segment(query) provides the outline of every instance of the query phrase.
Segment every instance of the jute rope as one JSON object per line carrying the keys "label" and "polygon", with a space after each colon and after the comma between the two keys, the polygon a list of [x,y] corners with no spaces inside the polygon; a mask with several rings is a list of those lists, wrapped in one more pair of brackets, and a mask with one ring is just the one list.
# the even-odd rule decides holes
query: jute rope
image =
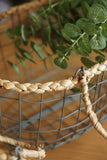
{"label": "jute rope", "polygon": [[38,150],[35,149],[37,148],[33,145],[31,145],[27,143],[21,142],[23,141],[18,141],[14,139],[0,135],[0,142],[7,143],[14,146],[21,146],[22,148],[22,150],[20,152],[21,157],[24,158],[37,158],[41,159],[45,158],[46,154],[45,155],[45,150],[44,150],[39,147],[38,146]]}
{"label": "jute rope", "polygon": [[85,71],[84,77],[83,75],[80,79],[80,83],[82,90],[83,100],[85,104],[86,110],[86,112],[90,119],[93,125],[93,126],[97,131],[99,133],[106,139],[107,139],[107,131],[106,131],[98,120],[96,113],[94,113],[94,111],[92,109],[92,105],[91,101],[89,97],[88,87],[88,83],[91,77],[92,78],[95,74],[98,75],[103,71],[107,71],[107,61],[103,62],[105,63],[99,64],[98,64],[93,67],[87,71]]}
{"label": "jute rope", "polygon": [[85,104],[86,110],[86,112],[90,119],[92,123],[94,128],[106,139],[107,139],[107,133],[101,124],[98,120],[96,113],[94,113],[94,111],[92,109],[92,104],[89,97],[88,88],[88,84],[86,76],[83,76],[80,81],[81,86],[82,88],[83,100]]}
{"label": "jute rope", "polygon": [[[18,6],[12,7],[8,10],[2,13],[0,13],[0,20],[2,20],[4,18],[8,18],[10,15],[19,13],[20,11],[24,11],[22,12],[27,11],[32,9],[36,9],[35,10],[39,8],[39,7],[47,4],[50,2],[47,0],[33,0],[33,1],[26,3],[23,4]],[[57,0],[53,0],[51,1],[55,1]]]}
{"label": "jute rope", "polygon": [[[11,81],[7,80],[0,79],[0,86],[4,88],[4,89],[11,90],[15,91],[19,93],[33,93],[42,94],[46,92],[59,91],[72,89],[73,87],[79,83],[80,78],[79,76],[75,77],[73,76],[67,79],[54,82],[53,81],[42,84],[40,83],[30,84],[32,83],[26,83],[22,84],[16,81],[9,82]],[[107,61],[103,62],[104,63],[94,65],[93,67],[87,70],[85,70],[85,77],[87,78],[87,82],[88,82],[95,76],[93,75],[97,75],[99,74],[103,71],[107,71]]]}

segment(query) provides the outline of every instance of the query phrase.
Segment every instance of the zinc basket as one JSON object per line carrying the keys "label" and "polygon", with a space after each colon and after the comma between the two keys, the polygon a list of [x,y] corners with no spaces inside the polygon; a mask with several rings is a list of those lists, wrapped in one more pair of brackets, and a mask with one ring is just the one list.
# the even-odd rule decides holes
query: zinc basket
{"label": "zinc basket", "polygon": [[[7,61],[11,59],[16,63],[18,63],[14,53],[15,53],[14,40],[10,40],[6,35],[6,31],[8,28],[12,28],[17,24],[26,23],[26,18],[29,13],[29,10],[35,10],[41,6],[47,4],[49,1],[41,0],[42,1],[36,0],[31,2],[12,8],[5,12],[0,14],[0,82],[0,131],[1,135],[0,137],[0,141],[10,144],[10,149],[12,153],[13,146],[18,146],[14,149],[16,154],[20,159],[20,156],[24,157],[30,157],[22,154],[22,148],[34,149],[35,148],[42,144],[45,146],[38,150],[38,155],[32,156],[41,158],[45,157],[44,150],[51,149],[58,147],[74,139],[83,134],[89,130],[94,126],[101,135],[105,138],[107,138],[107,134],[100,123],[104,122],[107,118],[106,110],[107,104],[107,94],[106,90],[107,86],[107,61],[100,64],[98,64],[87,70],[83,66],[82,68],[78,58],[72,55],[72,66],[69,61],[69,65],[66,70],[62,70],[57,67],[51,67],[48,59],[46,56],[47,70],[45,69],[42,61],[35,55],[35,57],[37,64],[33,64],[27,61],[27,70],[20,63],[19,65],[22,75],[20,76],[15,72],[13,68],[8,65]],[[73,88],[80,85],[81,91],[74,94]],[[87,88],[90,81],[93,85]],[[79,65],[75,65],[75,61],[78,62]],[[40,42],[40,39],[36,40]],[[48,51],[49,49],[48,45],[47,47]]]}

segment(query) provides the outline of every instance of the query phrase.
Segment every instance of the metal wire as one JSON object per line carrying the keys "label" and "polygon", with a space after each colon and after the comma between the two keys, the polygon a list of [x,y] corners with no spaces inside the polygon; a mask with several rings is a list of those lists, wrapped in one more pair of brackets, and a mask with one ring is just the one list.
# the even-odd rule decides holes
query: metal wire
{"label": "metal wire", "polygon": [[[20,94],[19,94],[17,98],[8,97],[3,95],[0,95],[0,100],[4,99],[6,100],[5,104],[7,101],[12,101],[14,106],[14,111],[11,115],[7,112],[5,112],[5,105],[3,109],[1,105],[0,124],[1,134],[9,136],[18,140],[21,140],[27,142],[34,143],[37,147],[40,143],[44,143],[46,149],[49,149],[57,147],[79,136],[90,129],[92,126],[89,121],[89,119],[86,115],[85,112],[85,108],[82,102],[82,94],[80,93],[72,94],[72,91],[65,91],[60,93],[61,97],[59,98],[55,98],[51,99],[51,97],[47,96],[47,97],[43,99],[43,93],[41,96],[39,101],[34,102],[35,98],[35,95],[32,102],[26,99],[26,96],[24,100]],[[107,87],[107,80],[104,79],[105,73],[102,73],[102,76],[97,76],[94,81],[94,84],[89,90],[90,95],[93,100],[92,105],[96,107],[97,109],[95,110],[101,122],[105,120],[107,118],[106,114],[107,110],[107,95],[105,87]]]}

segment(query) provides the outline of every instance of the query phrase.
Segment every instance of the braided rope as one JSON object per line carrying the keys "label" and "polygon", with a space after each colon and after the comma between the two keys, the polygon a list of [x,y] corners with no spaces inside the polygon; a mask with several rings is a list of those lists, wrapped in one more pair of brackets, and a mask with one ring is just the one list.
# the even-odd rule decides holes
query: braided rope
{"label": "braided rope", "polygon": [[[59,91],[72,89],[73,87],[79,83],[79,76],[76,78],[73,76],[67,79],[54,82],[48,82],[43,84],[39,83],[32,84],[30,83],[26,83],[22,84],[16,81],[9,82],[11,81],[7,80],[0,79],[0,86],[4,88],[4,89],[11,90],[15,91],[19,93],[33,93],[42,94],[46,92]],[[87,79],[88,83],[90,80],[90,79],[94,77],[94,75],[98,75],[99,74],[103,71],[107,71],[107,61],[103,62],[104,63],[94,65],[93,67],[87,70],[85,70],[85,75]]]}
{"label": "braided rope", "polygon": [[[33,1],[26,3],[24,3],[24,4],[13,7],[12,7],[8,10],[2,13],[0,13],[0,20],[2,20],[4,18],[8,18],[10,15],[15,14],[18,12],[23,11],[28,11],[30,9],[37,9],[41,6],[48,4],[50,2],[47,0],[33,0]],[[56,0],[51,0],[54,1]]]}
{"label": "braided rope", "polygon": [[34,150],[36,149],[35,145],[30,145],[30,144],[19,141],[16,140],[9,137],[7,137],[0,135],[0,142],[2,142],[10,144],[14,146],[21,146],[22,147],[22,151],[20,153],[22,158],[37,158],[41,159],[45,158],[46,154],[45,155],[45,150],[44,150],[39,147],[38,146],[38,151]]}

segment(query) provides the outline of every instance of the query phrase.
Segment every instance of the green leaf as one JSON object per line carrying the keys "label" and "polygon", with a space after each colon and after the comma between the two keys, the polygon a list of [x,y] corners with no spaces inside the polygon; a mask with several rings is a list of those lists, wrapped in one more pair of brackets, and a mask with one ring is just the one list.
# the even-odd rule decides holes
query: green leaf
{"label": "green leaf", "polygon": [[91,46],[90,47],[89,39],[87,34],[86,34],[79,40],[78,44],[83,51],[87,53],[87,57],[92,51]]}
{"label": "green leaf", "polygon": [[91,35],[97,33],[96,25],[88,19],[86,18],[79,18],[81,19],[77,20],[76,25],[82,30],[86,32],[86,33]]}
{"label": "green leaf", "polygon": [[14,32],[15,35],[20,36],[21,34],[21,27],[18,23],[14,28],[13,32]]}
{"label": "green leaf", "polygon": [[[80,31],[79,27],[74,24],[68,23],[66,23],[63,30],[62,30],[64,34],[64,31],[66,35],[70,38],[77,38],[81,33],[81,29]],[[64,35],[63,34],[63,36],[64,36]]]}
{"label": "green leaf", "polygon": [[30,36],[30,35],[29,31],[25,25],[21,25],[21,34],[23,41],[26,41],[24,42],[28,41],[28,40]]}
{"label": "green leaf", "polygon": [[91,47],[89,43],[89,39],[87,34],[85,34],[78,42],[74,47],[73,49],[75,53],[76,52],[78,54],[85,56],[89,56],[89,55],[92,51]]}
{"label": "green leaf", "polygon": [[49,60],[52,67],[53,67],[52,58],[52,56],[50,55],[48,55]]}
{"label": "green leaf", "polygon": [[15,44],[16,48],[20,48],[19,47],[21,43],[20,39],[18,37],[15,41]]}
{"label": "green leaf", "polygon": [[77,93],[81,92],[81,89],[76,87],[75,87],[71,89],[72,92]]}
{"label": "green leaf", "polygon": [[40,28],[41,28],[41,23],[37,14],[32,12],[30,12],[30,16],[33,22]]}
{"label": "green leaf", "polygon": [[102,35],[107,38],[107,23],[102,23],[101,28],[102,26]]}
{"label": "green leaf", "polygon": [[35,28],[32,26],[30,26],[30,29],[33,37],[35,38],[36,36],[36,28]]}
{"label": "green leaf", "polygon": [[100,51],[94,49],[93,51],[99,54],[104,57],[106,56]]}
{"label": "green leaf", "polygon": [[38,43],[31,42],[31,47],[32,47],[35,52],[36,50],[36,52],[42,60],[43,58],[44,60],[44,55],[42,49]]}
{"label": "green leaf", "polygon": [[57,50],[59,50],[63,55],[64,56],[68,56],[72,53],[71,52],[68,47],[63,45],[59,45],[57,48]]}
{"label": "green leaf", "polygon": [[65,40],[70,41],[71,41],[71,39],[68,33],[65,29],[63,29],[61,30],[62,36],[63,36]]}
{"label": "green leaf", "polygon": [[84,56],[88,56],[89,54],[85,51],[87,50],[83,50],[82,47],[77,44],[76,44],[74,49],[73,47],[73,51],[77,54],[83,55]]}
{"label": "green leaf", "polygon": [[82,0],[72,0],[71,3],[71,7],[73,8],[77,6],[81,1]]}
{"label": "green leaf", "polygon": [[94,3],[98,3],[102,5],[106,8],[107,8],[107,0],[94,0]]}
{"label": "green leaf", "polygon": [[90,44],[92,49],[104,49],[106,46],[106,41],[104,37],[100,34],[96,35],[94,35],[90,40]]}
{"label": "green leaf", "polygon": [[6,34],[10,39],[14,39],[14,35],[11,29],[7,29]]}
{"label": "green leaf", "polygon": [[52,6],[51,8],[52,3],[51,0],[47,0],[49,1],[49,12],[53,11],[52,10]]}
{"label": "green leaf", "polygon": [[20,52],[22,56],[34,63],[35,63],[34,59],[31,55],[30,53],[25,50],[21,48],[19,48],[19,52]]}
{"label": "green leaf", "polygon": [[96,64],[96,63],[85,57],[81,57],[81,61],[87,68],[91,68],[92,66]]}
{"label": "green leaf", "polygon": [[48,38],[48,42],[51,43],[51,28],[48,24],[48,27],[46,29],[46,33]]}
{"label": "green leaf", "polygon": [[54,59],[54,63],[58,66],[63,69],[66,69],[68,66],[67,61],[62,57],[58,57]]}
{"label": "green leaf", "polygon": [[83,13],[84,13],[85,17],[86,17],[90,8],[88,3],[86,1],[82,1],[81,5]]}
{"label": "green leaf", "polygon": [[88,17],[96,23],[96,24],[104,22],[107,18],[107,10],[103,5],[96,3],[91,6],[93,7],[90,7],[88,15]]}
{"label": "green leaf", "polygon": [[19,60],[24,66],[26,69],[27,67],[25,61],[25,59],[24,58],[20,56],[16,53],[16,56]]}
{"label": "green leaf", "polygon": [[42,43],[45,45],[47,45],[47,39],[46,30],[42,30],[41,36],[42,40]]}
{"label": "green leaf", "polygon": [[16,72],[20,75],[21,75],[21,73],[19,69],[17,64],[11,63],[13,62],[8,61],[9,65],[13,67]]}
{"label": "green leaf", "polygon": [[104,57],[100,56],[97,56],[96,59],[96,61],[100,63],[105,61]]}

